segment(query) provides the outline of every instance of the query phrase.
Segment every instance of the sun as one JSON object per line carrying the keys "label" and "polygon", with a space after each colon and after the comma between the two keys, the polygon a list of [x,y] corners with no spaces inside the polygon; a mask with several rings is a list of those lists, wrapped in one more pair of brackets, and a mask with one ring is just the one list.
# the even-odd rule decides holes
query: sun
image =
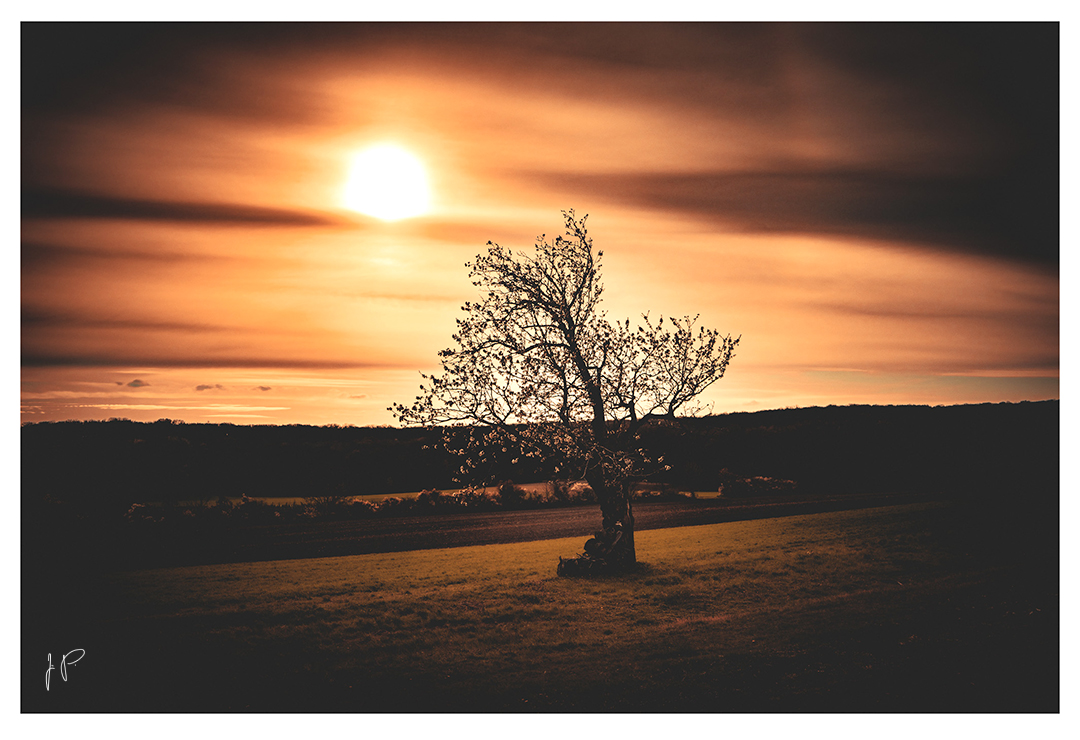
{"label": "sun", "polygon": [[352,160],[343,196],[344,207],[387,221],[393,221],[425,214],[429,210],[431,197],[426,170],[422,162],[410,152],[394,144],[378,144],[365,149],[355,155]]}

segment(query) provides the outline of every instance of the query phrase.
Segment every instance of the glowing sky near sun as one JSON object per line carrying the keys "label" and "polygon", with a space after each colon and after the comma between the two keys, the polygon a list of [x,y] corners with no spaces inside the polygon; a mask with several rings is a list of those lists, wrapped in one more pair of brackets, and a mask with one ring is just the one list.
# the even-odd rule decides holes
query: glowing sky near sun
{"label": "glowing sky near sun", "polygon": [[430,207],[430,195],[427,175],[423,163],[409,151],[397,145],[383,143],[368,146],[352,157],[348,176],[343,188],[342,203],[346,208],[387,221],[393,221],[425,215]]}
{"label": "glowing sky near sun", "polygon": [[699,322],[743,338],[727,376],[707,395],[717,412],[845,403],[955,403],[1058,398],[1057,25],[936,26],[344,24],[304,27],[74,26],[23,24],[21,419],[162,418],[247,423],[390,424],[386,406],[415,396],[421,371],[434,371],[462,302],[475,298],[464,265],[491,241],[527,250],[538,233],[556,234],[562,208],[589,214],[590,233],[605,256],[605,306],[611,317],[700,314]]}

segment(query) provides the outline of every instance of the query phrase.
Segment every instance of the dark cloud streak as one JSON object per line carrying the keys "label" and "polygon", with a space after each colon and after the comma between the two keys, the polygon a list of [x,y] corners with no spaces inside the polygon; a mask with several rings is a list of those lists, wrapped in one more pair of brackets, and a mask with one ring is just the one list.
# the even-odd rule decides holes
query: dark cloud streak
{"label": "dark cloud streak", "polygon": [[912,307],[906,304],[887,305],[846,304],[838,302],[818,303],[814,305],[818,308],[844,314],[877,319],[886,319],[934,321],[981,320],[1001,325],[1016,323],[1042,324],[1048,322],[1057,323],[1057,301],[1048,297],[1042,306],[1042,313],[1037,311],[1019,316],[1015,312],[1008,309],[981,309],[957,310],[948,308],[930,307]]}
{"label": "dark cloud streak", "polygon": [[358,41],[379,31],[376,23],[367,29],[366,24],[190,23],[124,23],[22,23],[21,28],[21,95],[24,120],[38,116],[62,116],[73,111],[88,113],[113,112],[119,107],[150,104],[195,106],[225,115],[303,123],[319,113],[316,105],[296,105],[283,109],[264,87],[256,84],[236,85],[215,62],[236,52],[281,58],[298,50],[316,51],[337,39]]}
{"label": "dark cloud streak", "polygon": [[75,261],[88,260],[125,260],[142,261],[167,264],[194,261],[223,261],[228,258],[219,255],[189,254],[174,252],[111,250],[94,247],[77,247],[33,241],[22,241],[21,246],[21,268],[24,275],[32,274],[40,270],[48,270],[58,264],[70,264]]}
{"label": "dark cloud streak", "polygon": [[209,368],[293,369],[298,370],[352,370],[376,368],[385,369],[412,369],[412,365],[405,366],[389,363],[343,362],[312,360],[300,360],[288,357],[278,358],[247,357],[243,356],[208,358],[180,357],[166,355],[110,353],[100,353],[22,352],[21,365],[25,367],[106,367]]}
{"label": "dark cloud streak", "polygon": [[47,312],[24,308],[21,314],[21,324],[24,332],[31,332],[36,329],[58,327],[82,329],[106,329],[163,331],[193,333],[199,334],[229,331],[230,327],[207,324],[123,318],[110,318],[78,316],[56,312]]}
{"label": "dark cloud streak", "polygon": [[1017,192],[1008,177],[918,177],[886,172],[834,171],[792,171],[784,172],[713,172],[709,173],[588,175],[571,173],[537,174],[545,184],[593,200],[609,200],[652,209],[680,211],[738,231],[847,235],[918,242],[942,247],[1015,258],[1055,268],[1059,261],[1058,204],[1055,181],[1044,185],[1042,194]]}
{"label": "dark cloud streak", "polygon": [[21,212],[23,218],[82,218],[127,219],[156,221],[289,226],[335,226],[354,225],[353,221],[334,214],[222,203],[177,202],[114,197],[52,188],[23,188]]}

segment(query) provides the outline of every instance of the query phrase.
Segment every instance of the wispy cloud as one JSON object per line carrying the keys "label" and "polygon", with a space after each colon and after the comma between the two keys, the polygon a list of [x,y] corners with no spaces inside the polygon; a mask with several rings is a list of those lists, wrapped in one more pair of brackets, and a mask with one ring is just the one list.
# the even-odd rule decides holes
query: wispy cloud
{"label": "wispy cloud", "polygon": [[357,361],[308,360],[291,357],[257,357],[247,356],[207,357],[173,356],[162,354],[143,354],[117,351],[109,354],[82,353],[78,354],[54,353],[47,352],[22,354],[22,366],[29,367],[67,366],[104,367],[215,368],[276,368],[300,370],[310,370],[380,368],[397,368],[406,366],[395,363],[377,363]]}
{"label": "wispy cloud", "polygon": [[88,246],[75,247],[66,245],[23,240],[21,244],[21,268],[24,276],[40,271],[49,269],[57,265],[89,261],[114,261],[118,260],[159,263],[167,265],[197,260],[202,262],[213,261],[224,261],[220,256],[203,254],[195,255],[159,250],[132,251],[128,250],[99,248]]}
{"label": "wispy cloud", "polygon": [[114,197],[106,195],[51,188],[23,188],[21,213],[23,218],[93,218],[205,223],[230,223],[254,225],[303,226],[334,226],[357,225],[355,221],[336,214],[263,207],[250,205],[207,202],[182,202]]}
{"label": "wispy cloud", "polygon": [[847,235],[930,244],[949,248],[1018,258],[1056,266],[1060,257],[1056,198],[1041,204],[1042,216],[1034,219],[1029,211],[1016,211],[1016,195],[1003,177],[905,175],[897,172],[793,169],[787,171],[587,174],[567,172],[534,175],[537,180],[594,202],[609,202],[692,215],[735,231]]}
{"label": "wispy cloud", "polygon": [[216,413],[214,414],[205,414],[209,418],[240,418],[263,419],[268,419],[273,417],[263,414],[237,413]]}
{"label": "wispy cloud", "polygon": [[[277,407],[217,404],[192,406],[188,405],[142,404],[133,404],[117,403],[115,404],[87,404],[81,405],[87,408],[96,408],[106,410],[117,410],[158,411],[162,410],[175,411],[214,411],[221,415],[240,415],[245,412],[258,411],[277,411],[288,410],[290,407]],[[79,404],[71,404],[73,408]]]}
{"label": "wispy cloud", "polygon": [[163,321],[135,318],[113,318],[75,315],[53,311],[42,311],[24,308],[21,314],[21,323],[24,329],[32,331],[44,327],[62,327],[74,329],[127,329],[177,332],[206,333],[228,331],[229,327],[200,323],[173,321]]}

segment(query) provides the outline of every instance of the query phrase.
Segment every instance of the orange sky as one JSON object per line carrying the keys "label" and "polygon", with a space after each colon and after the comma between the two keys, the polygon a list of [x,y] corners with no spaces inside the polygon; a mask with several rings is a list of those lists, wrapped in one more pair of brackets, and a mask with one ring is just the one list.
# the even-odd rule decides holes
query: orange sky
{"label": "orange sky", "polygon": [[[475,297],[464,265],[490,241],[529,250],[536,234],[558,232],[562,208],[589,214],[590,234],[605,253],[605,307],[611,317],[700,314],[702,324],[742,337],[736,360],[707,397],[717,412],[832,404],[968,403],[1048,399],[1059,396],[1059,288],[1057,226],[1057,27],[686,25],[495,26],[472,24],[237,27],[67,27],[24,25],[22,136],[22,421],[125,418],[248,423],[391,424],[386,406],[415,396],[421,371],[434,371],[462,303]],[[430,180],[433,209],[425,215],[388,223],[343,207],[350,157],[376,142],[394,142],[423,160]]]}

